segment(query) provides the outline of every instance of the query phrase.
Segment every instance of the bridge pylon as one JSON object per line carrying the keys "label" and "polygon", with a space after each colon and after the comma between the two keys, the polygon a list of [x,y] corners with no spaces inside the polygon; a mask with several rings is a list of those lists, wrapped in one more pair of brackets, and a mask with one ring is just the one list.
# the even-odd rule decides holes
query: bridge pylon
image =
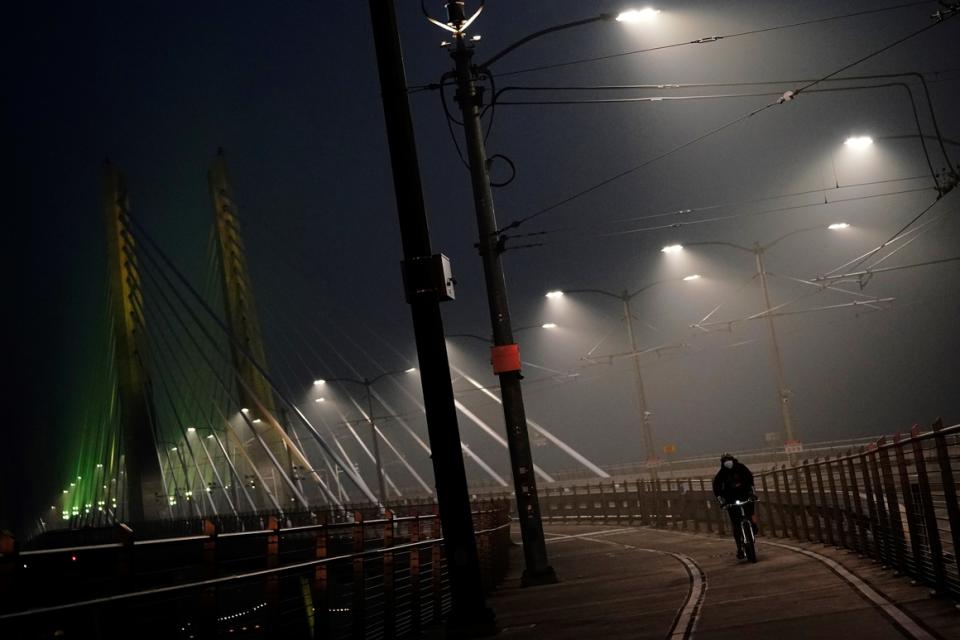
{"label": "bridge pylon", "polygon": [[[232,335],[230,345],[234,374],[241,407],[249,410],[246,416],[238,418],[257,431],[268,445],[274,458],[285,466],[288,476],[292,476],[291,458],[284,439],[270,433],[279,424],[286,430],[282,415],[278,413],[273,389],[261,371],[267,371],[267,361],[242,239],[237,216],[237,210],[223,152],[220,148],[207,175],[213,209],[214,225],[227,323]],[[270,481],[277,500],[284,505],[290,504],[293,492],[278,476],[278,470],[267,453],[254,444],[247,453],[262,477]]]}
{"label": "bridge pylon", "polygon": [[156,445],[150,391],[150,381],[145,360],[145,336],[141,333],[146,321],[136,309],[143,304],[135,242],[128,230],[126,219],[129,215],[129,200],[125,178],[115,166],[106,160],[103,166],[102,187],[107,236],[107,259],[110,289],[113,301],[112,314],[119,406],[125,465],[127,520],[134,522],[161,519],[167,503]]}

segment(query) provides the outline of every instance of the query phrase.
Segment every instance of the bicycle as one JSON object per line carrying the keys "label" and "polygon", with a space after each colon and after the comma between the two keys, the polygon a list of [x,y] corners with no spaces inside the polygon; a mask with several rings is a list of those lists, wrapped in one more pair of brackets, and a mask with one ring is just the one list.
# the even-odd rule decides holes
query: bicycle
{"label": "bicycle", "polygon": [[756,538],[751,519],[747,517],[744,507],[745,505],[758,502],[758,498],[750,498],[744,501],[736,501],[722,505],[725,510],[733,508],[738,508],[740,513],[739,523],[741,531],[741,536],[740,540],[747,558],[752,563],[757,563],[756,546]]}

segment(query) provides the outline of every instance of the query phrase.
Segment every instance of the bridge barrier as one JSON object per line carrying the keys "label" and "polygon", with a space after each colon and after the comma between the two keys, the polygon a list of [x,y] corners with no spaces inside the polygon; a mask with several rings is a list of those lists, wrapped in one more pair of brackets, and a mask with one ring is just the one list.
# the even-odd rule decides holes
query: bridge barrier
{"label": "bridge barrier", "polygon": [[[957,485],[960,480],[960,425],[945,427],[938,420],[930,431],[922,434],[916,425],[906,438],[898,434],[888,441],[885,437],[842,455],[806,460],[795,466],[784,465],[754,474],[761,534],[847,548],[932,587],[933,594],[960,596],[960,509],[957,498]],[[712,476],[608,481],[543,488],[539,497],[543,519],[558,522],[597,522],[657,527],[732,535],[728,516],[718,507],[712,492]]]}
{"label": "bridge barrier", "polygon": [[[219,533],[209,521],[200,535],[138,541],[132,533],[119,542],[17,552],[7,547],[0,560],[4,580],[0,586],[0,638],[76,638],[199,638],[255,636],[293,638],[399,638],[412,636],[443,619],[451,605],[439,520],[435,506],[428,511],[400,517],[388,511],[383,517],[369,518],[358,511],[351,522],[280,527],[276,517],[267,518],[263,529]],[[490,590],[507,574],[510,542],[509,502],[486,501],[475,504],[474,518],[484,584]],[[159,578],[155,566],[166,558],[175,569]]]}

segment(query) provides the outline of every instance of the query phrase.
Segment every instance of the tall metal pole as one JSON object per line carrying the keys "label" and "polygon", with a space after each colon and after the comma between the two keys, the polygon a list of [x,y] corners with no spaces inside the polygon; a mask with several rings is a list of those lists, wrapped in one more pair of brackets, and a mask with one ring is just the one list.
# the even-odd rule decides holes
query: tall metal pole
{"label": "tall metal pole", "polygon": [[[509,451],[525,560],[522,584],[529,585],[554,583],[558,578],[548,561],[521,387],[519,351],[513,337],[504,277],[500,257],[502,249],[498,242],[497,226],[487,166],[487,160],[479,111],[481,105],[474,81],[471,63],[473,50],[467,45],[463,31],[455,34],[455,44],[451,55],[455,64],[458,91],[456,97],[462,112],[479,235],[479,250],[482,260],[494,341],[493,354],[494,369],[499,377]],[[450,23],[457,25],[464,23],[462,3],[449,2]]]}
{"label": "tall metal pole", "polygon": [[[632,313],[629,293],[625,291],[622,296],[625,321],[631,350],[634,354],[632,358],[635,377],[635,383],[641,420],[641,433],[645,456],[647,463],[653,462],[656,458],[651,424],[641,367],[639,361],[639,357],[636,353],[638,349],[632,322]],[[652,465],[650,472],[656,476],[656,468]]]}
{"label": "tall metal pole", "polygon": [[[478,637],[496,633],[495,615],[486,604],[483,589],[450,372],[439,305],[439,294],[424,287],[408,291],[408,299],[411,309],[441,522],[451,595],[451,611],[446,625],[450,637]],[[378,67],[405,263],[409,266],[416,262],[429,260],[432,254],[394,4],[393,0],[369,0]]]}
{"label": "tall metal pole", "polygon": [[757,271],[760,281],[765,308],[764,312],[770,338],[771,348],[777,380],[778,399],[782,418],[785,439],[787,442],[792,441],[794,437],[790,408],[790,391],[786,384],[783,370],[782,359],[773,317],[770,312],[772,308],[763,257],[765,249],[757,242],[753,249],[755,256]]}
{"label": "tall metal pole", "polygon": [[378,495],[380,502],[385,505],[387,497],[385,487],[383,467],[375,424],[373,418],[373,411],[371,389],[371,382],[365,379],[364,383],[366,391],[366,395],[368,412],[368,419],[370,426],[372,443],[377,473],[379,494]]}

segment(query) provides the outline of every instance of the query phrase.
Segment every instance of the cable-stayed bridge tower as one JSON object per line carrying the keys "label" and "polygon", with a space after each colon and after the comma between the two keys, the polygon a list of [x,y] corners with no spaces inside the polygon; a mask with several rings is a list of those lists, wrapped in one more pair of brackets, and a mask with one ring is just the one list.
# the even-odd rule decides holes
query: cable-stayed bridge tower
{"label": "cable-stayed bridge tower", "polygon": [[231,334],[230,347],[238,397],[245,414],[236,418],[249,422],[270,446],[274,461],[261,449],[255,452],[251,449],[251,458],[264,478],[271,480],[279,498],[284,495],[283,502],[290,500],[286,486],[276,479],[276,460],[290,468],[290,457],[283,440],[270,432],[281,424],[272,388],[261,372],[266,370],[266,357],[251,284],[244,247],[237,217],[237,210],[222,149],[220,149],[208,173],[208,181],[213,209],[215,238],[218,253],[226,319]]}
{"label": "cable-stayed bridge tower", "polygon": [[151,409],[150,383],[145,361],[144,336],[137,329],[146,321],[137,310],[143,305],[135,243],[127,228],[129,201],[125,178],[119,170],[107,161],[103,167],[103,199],[107,236],[107,259],[110,291],[113,302],[112,313],[120,419],[123,444],[128,519],[135,522],[158,519],[165,504],[166,498],[155,439],[154,413]]}

